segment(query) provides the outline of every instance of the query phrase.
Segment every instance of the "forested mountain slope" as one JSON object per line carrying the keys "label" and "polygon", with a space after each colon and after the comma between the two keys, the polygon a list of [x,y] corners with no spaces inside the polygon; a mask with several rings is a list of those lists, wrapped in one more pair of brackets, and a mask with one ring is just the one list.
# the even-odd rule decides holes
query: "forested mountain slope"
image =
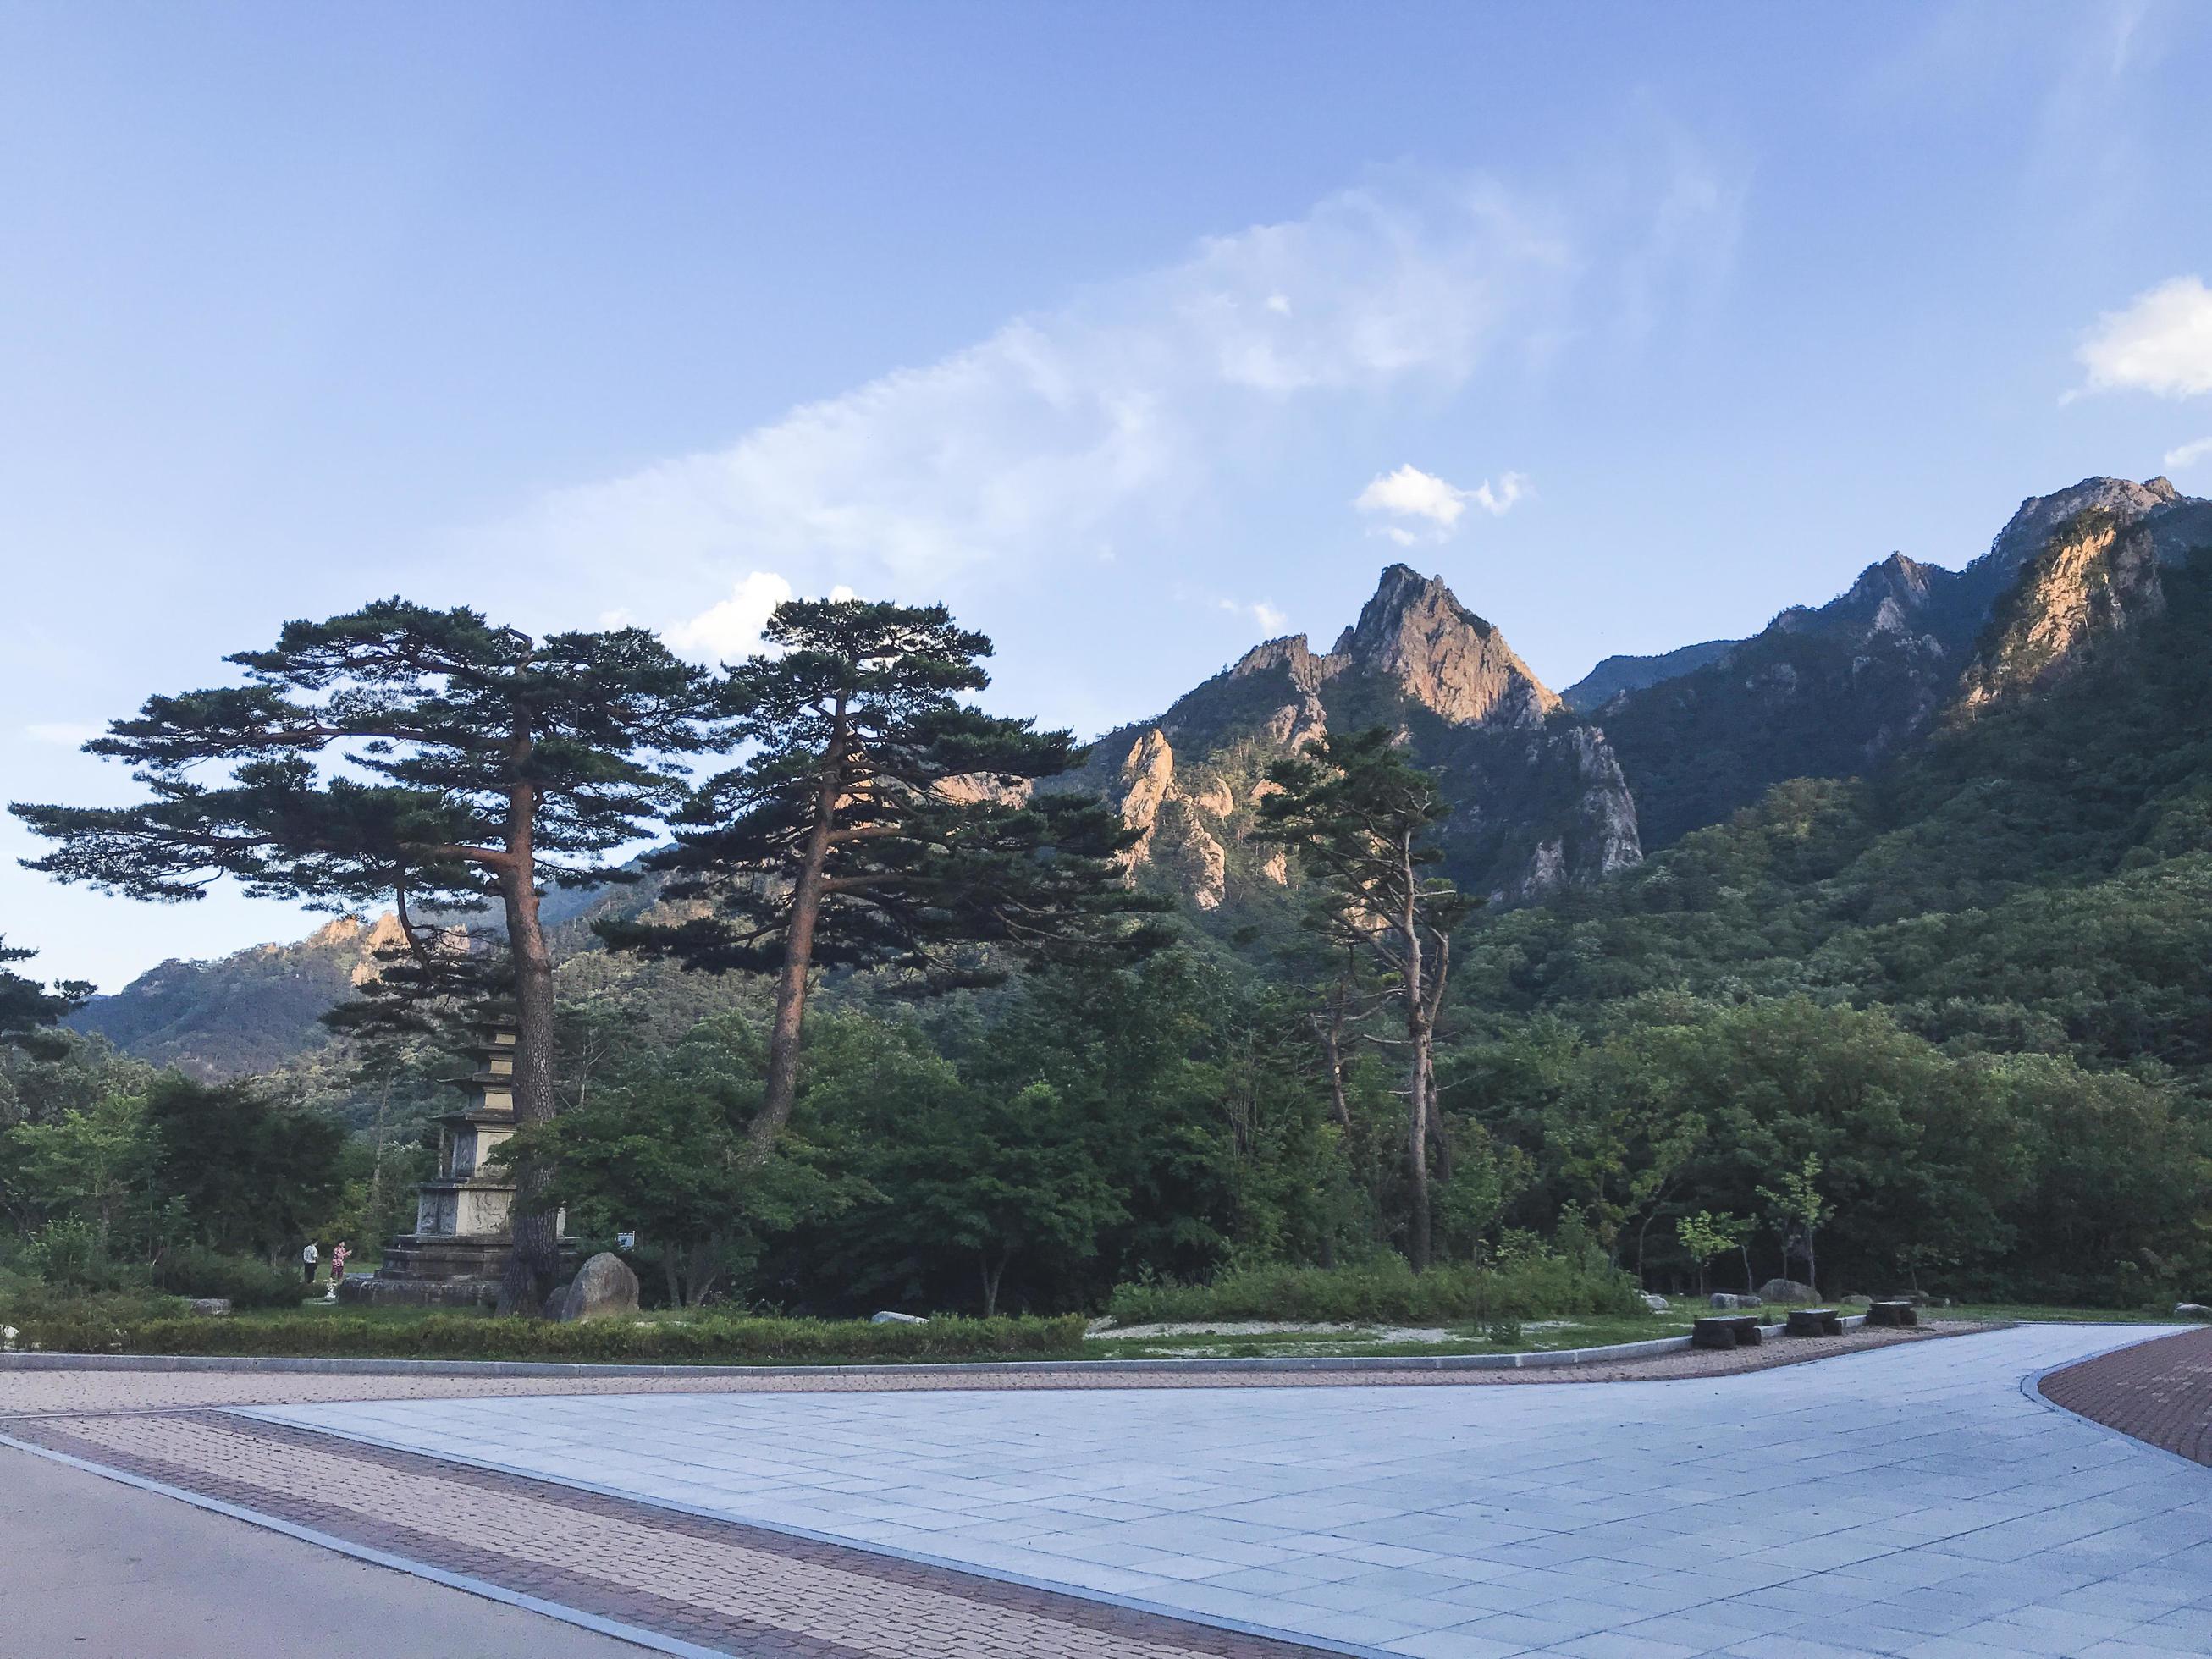
{"label": "forested mountain slope", "polygon": [[[2051,614],[2022,602],[1991,631],[1972,692],[1936,712],[1926,742],[1862,780],[1793,780],[1601,889],[1561,895],[1547,907],[1488,919],[1470,941],[1460,986],[1470,1009],[1570,1010],[1584,1018],[1639,994],[1668,989],[1727,996],[1807,993],[1892,1007],[1906,1025],[1949,1047],[2069,1053],[2090,1064],[2169,1066],[2201,1088],[2212,1054],[2212,552],[2146,570],[2093,521],[2084,538],[2105,544],[2105,568],[2092,586],[2125,586],[2115,567],[2134,567],[2136,619],[2125,633],[2085,629],[2063,678],[2045,655],[2001,697],[2018,638],[2042,628]],[[2080,541],[2050,549],[2049,568],[2080,577]]]}
{"label": "forested mountain slope", "polygon": [[1757,799],[1769,786],[1790,778],[1855,776],[1909,746],[1959,692],[1981,634],[2001,602],[2030,612],[2057,606],[2060,596],[2021,581],[2051,543],[2086,512],[2118,529],[2142,526],[2142,548],[2170,559],[2194,539],[2212,505],[2182,496],[2162,477],[2141,483],[2100,477],[2023,503],[1981,557],[1959,571],[1895,555],[1869,567],[1845,593],[1823,605],[1785,610],[1764,630],[1705,666],[1614,696],[1591,711],[1610,738],[1634,795],[1646,849],[1656,849]]}

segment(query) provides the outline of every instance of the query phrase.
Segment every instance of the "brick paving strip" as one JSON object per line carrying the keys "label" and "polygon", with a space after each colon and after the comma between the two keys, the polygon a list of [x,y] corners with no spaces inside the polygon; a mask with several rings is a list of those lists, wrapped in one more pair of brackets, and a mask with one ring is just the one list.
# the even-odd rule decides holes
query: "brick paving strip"
{"label": "brick paving strip", "polygon": [[2043,1378],[2039,1387],[2045,1398],[2078,1414],[2197,1462],[2212,1467],[2212,1328],[2184,1333],[2127,1347],[2054,1371]]}

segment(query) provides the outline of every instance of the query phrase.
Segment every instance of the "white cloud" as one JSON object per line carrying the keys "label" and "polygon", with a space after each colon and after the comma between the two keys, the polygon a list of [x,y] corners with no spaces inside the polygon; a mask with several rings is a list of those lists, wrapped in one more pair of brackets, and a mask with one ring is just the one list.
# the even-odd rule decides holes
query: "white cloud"
{"label": "white cloud", "polygon": [[731,595],[688,621],[662,630],[667,644],[681,654],[720,662],[732,662],[756,653],[761,647],[763,630],[775,606],[794,597],[791,583],[775,572],[755,571],[738,582]]}
{"label": "white cloud", "polygon": [[[1321,202],[1301,217],[1199,240],[1179,262],[1089,287],[1059,304],[1013,318],[969,347],[793,409],[722,444],[544,495],[510,519],[462,536],[462,556],[522,558],[586,587],[597,607],[621,604],[648,615],[691,616],[747,571],[775,570],[806,592],[842,575],[878,595],[963,601],[981,585],[1119,554],[1123,566],[1168,566],[1186,555],[1182,533],[1239,517],[1240,489],[1282,499],[1281,467],[1343,424],[1411,407],[1446,413],[1494,360],[1510,357],[1516,373],[1544,373],[1558,354],[1605,338],[1627,270],[1653,308],[1681,306],[1687,285],[1711,279],[1711,248],[1728,243],[1735,197],[1680,143],[1573,174],[1543,192],[1401,169]],[[1468,496],[1486,512],[1511,504],[1511,482]]]}
{"label": "white cloud", "polygon": [[1224,599],[1217,602],[1221,610],[1240,617],[1249,617],[1271,636],[1279,635],[1287,626],[1287,614],[1271,602],[1262,601],[1246,603]]}
{"label": "white cloud", "polygon": [[100,725],[70,722],[36,722],[26,725],[22,729],[25,735],[36,742],[73,748],[103,734],[105,728]]}
{"label": "white cloud", "polygon": [[[1376,476],[1352,503],[1361,513],[1426,520],[1437,540],[1455,531],[1470,503],[1493,516],[1502,516],[1528,493],[1528,479],[1517,472],[1504,472],[1494,487],[1487,478],[1472,489],[1462,489],[1407,463],[1391,473]],[[1385,526],[1382,532],[1401,545],[1413,545],[1417,538],[1413,531],[1401,525]]]}
{"label": "white cloud", "polygon": [[2179,398],[2212,392],[2212,292],[2197,276],[2175,277],[2140,295],[2124,310],[2105,313],[2081,345],[2076,356],[2087,370],[2088,387],[2094,389],[2133,389]]}
{"label": "white cloud", "polygon": [[669,459],[623,477],[556,492],[498,531],[541,558],[550,553],[603,568],[611,552],[659,578],[725,582],[738,569],[769,567],[804,584],[809,570],[865,572],[879,590],[927,593],[957,574],[998,561],[1049,557],[1153,532],[1193,502],[1207,502],[1226,461],[1263,449],[1297,404],[1453,393],[1502,345],[1571,336],[1567,303],[1601,252],[1579,243],[1623,238],[1612,216],[1578,239],[1558,210],[1481,180],[1351,191],[1323,201],[1304,217],[1204,240],[1180,264],[1093,288],[1060,307],[1015,319],[973,347],[795,410],[720,448]]}
{"label": "white cloud", "polygon": [[2212,459],[2212,435],[2177,447],[2166,452],[2162,459],[2162,466],[2168,471],[2180,471],[2192,468],[2199,463]]}

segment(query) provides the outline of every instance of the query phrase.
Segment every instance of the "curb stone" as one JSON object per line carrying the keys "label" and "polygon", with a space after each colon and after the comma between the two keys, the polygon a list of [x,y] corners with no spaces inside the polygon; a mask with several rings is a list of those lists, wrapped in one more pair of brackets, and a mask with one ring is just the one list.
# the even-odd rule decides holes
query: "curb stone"
{"label": "curb stone", "polygon": [[[0,1354],[0,1370],[123,1370],[513,1377],[808,1376],[1107,1372],[1110,1373],[1382,1371],[1544,1369],[1653,1357],[1689,1349],[1691,1338],[1684,1335],[1588,1348],[1498,1354],[1002,1361],[893,1364],[611,1364],[380,1358],[109,1354],[21,1352]],[[1845,1316],[1841,1322],[1847,1330],[1864,1325],[1864,1316]],[[1780,1334],[1784,1326],[1762,1326],[1767,1334]]]}

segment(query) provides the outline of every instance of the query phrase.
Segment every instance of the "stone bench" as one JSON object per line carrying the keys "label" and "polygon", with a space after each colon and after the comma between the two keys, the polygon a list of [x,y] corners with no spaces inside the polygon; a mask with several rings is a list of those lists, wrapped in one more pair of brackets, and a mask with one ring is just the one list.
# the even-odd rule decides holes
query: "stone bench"
{"label": "stone bench", "polygon": [[1871,1302],[1867,1310],[1867,1323],[1876,1326],[1911,1327],[1917,1325],[1917,1307],[1907,1299]]}
{"label": "stone bench", "polygon": [[1793,1338],[1842,1335],[1841,1316],[1835,1309],[1796,1307],[1789,1310],[1785,1333]]}
{"label": "stone bench", "polygon": [[1764,1335],[1757,1316],[1749,1315],[1726,1315],[1696,1318],[1692,1325],[1692,1346],[1699,1348],[1731,1349],[1741,1346],[1759,1346]]}

